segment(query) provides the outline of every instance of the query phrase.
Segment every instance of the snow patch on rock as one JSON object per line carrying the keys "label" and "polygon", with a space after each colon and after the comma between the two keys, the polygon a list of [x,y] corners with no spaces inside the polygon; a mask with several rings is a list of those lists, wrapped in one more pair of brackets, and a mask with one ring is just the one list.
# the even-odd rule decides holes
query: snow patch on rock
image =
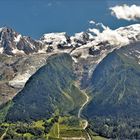
{"label": "snow patch on rock", "polygon": [[20,41],[21,35],[20,34],[16,37],[15,37],[14,41],[17,43]]}
{"label": "snow patch on rock", "polygon": [[9,81],[9,85],[13,86],[15,88],[23,88],[25,84],[31,75],[32,74],[30,74],[27,72],[23,74],[18,74],[13,80]]}
{"label": "snow patch on rock", "polygon": [[0,50],[0,54],[2,54],[4,50],[1,46]]}

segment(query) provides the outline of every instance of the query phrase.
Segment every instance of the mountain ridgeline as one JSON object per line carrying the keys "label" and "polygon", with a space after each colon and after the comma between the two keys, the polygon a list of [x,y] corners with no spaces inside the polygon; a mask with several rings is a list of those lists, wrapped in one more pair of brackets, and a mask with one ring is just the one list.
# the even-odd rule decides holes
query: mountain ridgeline
{"label": "mountain ridgeline", "polygon": [[[58,55],[54,55],[47,59],[47,64],[41,68],[30,78],[21,92],[12,100],[13,104],[9,110],[6,116],[6,120],[11,121],[29,121],[42,119],[49,118],[56,112],[62,114],[67,114],[70,112],[76,114],[78,109],[82,103],[83,101],[84,103],[85,98],[81,91],[74,85],[75,77],[72,64],[73,62],[71,57],[67,54],[60,54]],[[76,101],[79,100],[78,102]]]}

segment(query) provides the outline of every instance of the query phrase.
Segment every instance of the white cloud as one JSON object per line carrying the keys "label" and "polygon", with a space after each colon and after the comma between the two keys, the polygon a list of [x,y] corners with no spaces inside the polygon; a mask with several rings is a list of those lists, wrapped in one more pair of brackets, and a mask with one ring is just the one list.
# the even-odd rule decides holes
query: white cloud
{"label": "white cloud", "polygon": [[118,5],[114,7],[112,7],[109,9],[113,12],[110,13],[115,16],[119,19],[122,19],[130,21],[131,20],[135,20],[140,19],[140,6],[134,5],[129,6],[125,4],[126,5],[118,6]]}
{"label": "white cloud", "polygon": [[[95,23],[96,26],[101,26],[103,29],[103,31],[100,31],[100,28],[89,28],[88,30],[93,36],[96,35],[94,42],[107,42],[105,41],[109,42],[110,45],[117,46],[123,46],[129,44],[129,40],[127,34],[128,36],[128,32],[123,31],[121,28],[117,30],[113,30],[111,29],[107,26],[106,26],[102,23]],[[124,33],[123,35],[120,33]]]}
{"label": "white cloud", "polygon": [[106,26],[104,24],[99,22],[100,23],[96,23],[94,20],[90,20],[89,23],[96,26],[100,26],[102,29],[106,29]]}
{"label": "white cloud", "polygon": [[93,28],[94,29],[89,28],[88,31],[95,34],[95,35],[99,35],[100,33],[99,29]]}
{"label": "white cloud", "polygon": [[103,32],[98,35],[98,40],[102,41],[100,42],[108,41],[111,45],[115,46],[113,45],[117,46],[121,46],[129,44],[129,38],[128,40],[127,36],[122,36],[117,30],[113,30],[108,27],[106,27],[106,28]]}

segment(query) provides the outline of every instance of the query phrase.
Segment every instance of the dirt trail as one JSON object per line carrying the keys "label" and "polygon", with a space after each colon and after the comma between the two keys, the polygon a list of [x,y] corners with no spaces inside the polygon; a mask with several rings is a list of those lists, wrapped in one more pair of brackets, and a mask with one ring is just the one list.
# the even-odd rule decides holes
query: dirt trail
{"label": "dirt trail", "polygon": [[78,118],[81,118],[81,113],[84,107],[89,101],[89,97],[84,91],[84,95],[86,96],[86,101],[83,103],[78,112]]}

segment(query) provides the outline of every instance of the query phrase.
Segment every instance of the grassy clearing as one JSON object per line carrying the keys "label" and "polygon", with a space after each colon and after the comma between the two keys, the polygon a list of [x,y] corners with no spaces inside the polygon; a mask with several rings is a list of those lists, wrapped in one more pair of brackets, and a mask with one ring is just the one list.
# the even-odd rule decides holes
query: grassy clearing
{"label": "grassy clearing", "polygon": [[[22,138],[30,140],[31,139],[35,139],[52,140],[63,140],[66,138],[70,138],[68,139],[75,138],[83,138],[88,139],[88,134],[95,140],[105,140],[105,138],[99,136],[95,133],[94,133],[90,130],[83,130],[83,123],[84,123],[82,119],[79,119],[73,116],[66,116],[62,117],[59,117],[57,120],[56,117],[52,118],[51,118],[48,120],[43,120],[35,121],[29,124],[27,123],[4,123],[0,125],[4,127],[4,131],[2,133],[3,135],[5,131],[6,132],[6,135],[10,140],[11,135],[14,139],[18,139]],[[49,127],[50,124],[50,129],[48,129]],[[8,129],[7,133],[6,131]],[[46,130],[47,128],[47,132]]]}
{"label": "grassy clearing", "polygon": [[58,125],[60,124],[56,123],[55,123],[51,129],[48,136],[50,137],[57,138],[59,137],[59,129],[58,131],[59,127]]}
{"label": "grassy clearing", "polygon": [[92,139],[95,140],[108,140],[106,138],[99,136],[92,136]]}
{"label": "grassy clearing", "polygon": [[30,133],[25,133],[23,136],[28,139],[30,139],[34,137],[35,136]]}
{"label": "grassy clearing", "polygon": [[44,128],[43,124],[44,126],[44,121],[42,120],[38,120],[40,121],[37,121],[33,123],[34,127],[45,129]]}
{"label": "grassy clearing", "polygon": [[49,137],[49,139],[58,139],[59,137],[59,140],[61,139],[68,138],[76,137],[78,138],[80,137],[87,138],[87,134],[85,130],[83,130],[81,124],[81,120],[80,120],[75,117],[72,116],[68,117],[70,116],[66,116],[64,117],[60,117],[58,123],[55,123],[51,129],[48,135]]}

